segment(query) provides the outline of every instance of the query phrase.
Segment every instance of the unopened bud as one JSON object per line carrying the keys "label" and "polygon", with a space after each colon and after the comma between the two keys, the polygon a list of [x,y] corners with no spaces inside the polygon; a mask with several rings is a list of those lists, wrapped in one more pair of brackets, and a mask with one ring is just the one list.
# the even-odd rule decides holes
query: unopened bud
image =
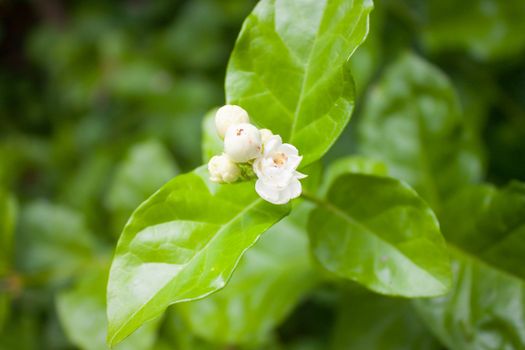
{"label": "unopened bud", "polygon": [[260,131],[253,125],[245,123],[234,125],[229,127],[226,133],[224,141],[224,151],[233,161],[241,163],[246,162],[257,157],[261,154],[262,146]]}
{"label": "unopened bud", "polygon": [[260,129],[261,140],[263,145],[273,136],[273,133],[268,129]]}
{"label": "unopened bud", "polygon": [[221,139],[224,139],[226,132],[230,126],[243,123],[249,123],[249,117],[247,112],[242,108],[236,105],[225,105],[218,109],[215,116],[215,124],[217,132]]}
{"label": "unopened bud", "polygon": [[208,163],[208,169],[210,176],[210,180],[214,182],[221,183],[230,183],[234,182],[239,178],[240,174],[240,170],[236,163],[235,163],[225,154],[220,155],[212,157]]}

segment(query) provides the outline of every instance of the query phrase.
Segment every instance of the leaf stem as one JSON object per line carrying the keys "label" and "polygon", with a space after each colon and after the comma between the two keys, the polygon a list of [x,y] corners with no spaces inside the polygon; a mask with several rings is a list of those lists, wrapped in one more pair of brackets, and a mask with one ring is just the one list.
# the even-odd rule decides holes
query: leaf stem
{"label": "leaf stem", "polygon": [[315,195],[315,194],[308,192],[303,189],[301,196],[304,200],[311,202],[317,205],[321,205],[323,204],[323,200]]}
{"label": "leaf stem", "polygon": [[338,207],[334,205],[325,199],[314,194],[303,190],[301,197],[305,200],[306,200],[318,206],[318,207],[322,207],[345,219],[345,220],[349,220],[348,215]]}

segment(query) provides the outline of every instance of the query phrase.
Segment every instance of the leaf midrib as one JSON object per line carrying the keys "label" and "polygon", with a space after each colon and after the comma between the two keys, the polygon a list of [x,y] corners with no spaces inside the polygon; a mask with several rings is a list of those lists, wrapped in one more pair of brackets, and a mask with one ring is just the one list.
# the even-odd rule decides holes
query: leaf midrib
{"label": "leaf midrib", "polygon": [[294,139],[293,138],[297,124],[298,117],[300,112],[306,84],[306,81],[308,76],[309,68],[313,54],[317,45],[317,42],[319,38],[320,27],[323,22],[326,12],[326,5],[323,10],[323,13],[317,26],[317,30],[312,45],[312,47],[309,53],[305,64],[303,68],[304,70],[303,78],[301,84],[301,88],[294,112],[293,117],[289,138],[290,142]]}
{"label": "leaf midrib", "polygon": [[[448,249],[456,252],[473,260],[477,263],[487,267],[493,269],[502,274],[513,278],[518,280],[525,284],[525,280],[521,277],[520,277],[498,267],[487,261],[481,259],[475,255],[452,243],[446,240],[446,245]],[[315,197],[315,203],[331,211],[335,214],[365,230],[367,232],[377,237],[391,246],[391,244],[375,234],[363,225],[361,224],[335,205],[328,201]],[[413,260],[406,257],[411,261]],[[403,254],[405,257],[407,256]]]}
{"label": "leaf midrib", "polygon": [[494,238],[497,240],[493,240],[482,247],[478,249],[479,253],[486,254],[498,247],[502,245],[506,242],[512,237],[521,232],[520,231],[525,225],[525,220],[518,220],[518,222],[512,225],[505,229],[503,233]]}
{"label": "leaf midrib", "polygon": [[[291,128],[290,132],[289,141],[292,142],[297,126],[297,122],[299,118],[300,112],[302,108],[302,104],[305,93],[306,82],[309,75],[309,69],[313,54],[317,46],[320,35],[320,28],[325,19],[326,11],[326,5],[325,5],[322,16],[320,17],[320,21],[318,25],[318,29],[315,36],[313,41],[312,48],[309,53],[307,60],[304,66],[304,73],[301,85],[301,88],[293,117]],[[367,13],[366,7],[362,7],[362,9],[359,13],[354,23],[349,35],[350,36],[354,33],[362,18],[363,14]],[[366,38],[366,34],[363,39],[353,49],[350,53],[348,57],[343,62],[347,61],[350,57]],[[307,93],[307,95],[311,92],[311,88]],[[354,3],[353,7],[356,5]],[[346,39],[343,35],[342,37]]]}
{"label": "leaf midrib", "polygon": [[332,212],[336,215],[340,217],[350,223],[360,228],[372,236],[376,237],[383,242],[400,253],[408,260],[422,271],[432,277],[436,281],[445,289],[447,289],[445,284],[439,279],[435,276],[429,272],[423,267],[416,263],[409,257],[405,253],[400,250],[394,245],[383,238],[376,234],[367,227],[356,220],[334,204],[330,202],[308,194],[306,198],[315,198],[314,201],[319,205]]}
{"label": "leaf midrib", "polygon": [[[475,262],[475,263],[491,269],[505,276],[519,281],[525,285],[525,279],[500,268],[500,267],[496,266],[489,262],[484,260],[462,248],[454,244],[447,242],[447,248],[451,251]],[[453,259],[457,260],[456,258]]]}
{"label": "leaf midrib", "polygon": [[437,188],[436,180],[434,177],[435,172],[429,160],[430,156],[426,143],[423,137],[423,134],[426,133],[423,116],[423,112],[417,103],[416,109],[418,129],[418,139],[420,147],[421,152],[419,152],[419,163],[423,168],[424,173],[425,171],[424,182],[426,187],[429,191],[429,195],[437,208],[439,208],[440,204],[439,199],[439,192]]}
{"label": "leaf midrib", "polygon": [[[449,250],[454,251],[476,262],[477,263],[492,269],[508,277],[519,280],[521,283],[525,284],[525,279],[508,271],[504,270],[488,261],[486,261],[456,245],[446,241],[446,245]],[[365,230],[367,232],[377,237],[392,247],[392,244],[374,233],[354,219],[338,207],[330,202],[316,197],[316,203],[327,209],[335,214]],[[403,254],[405,257],[414,263],[414,265],[419,266],[413,262],[410,258]],[[432,275],[432,277],[441,283],[441,282]]]}
{"label": "leaf midrib", "polygon": [[[263,200],[260,198],[256,198],[251,204],[247,206],[237,214],[230,220],[221,226],[221,227],[211,239],[207,242],[205,246],[186,263],[182,265],[183,267],[179,270],[181,271],[191,264],[197,257],[201,255],[203,251],[207,250],[211,243],[222,233],[223,229],[231,224],[241,217],[244,214],[253,208]],[[172,278],[161,288],[154,294],[135,311],[128,317],[126,322],[125,322],[116,330],[111,338],[110,343],[113,344],[114,340],[121,332],[134,318],[137,314],[141,311],[161,292],[178,276],[181,274],[178,271],[177,275]],[[178,300],[174,302],[168,303],[167,307],[176,303],[192,300],[196,300],[201,299],[216,291],[217,289],[198,297],[194,298],[189,298]],[[243,254],[241,254],[235,263],[234,268],[239,262]],[[250,247],[250,244],[243,252]]]}

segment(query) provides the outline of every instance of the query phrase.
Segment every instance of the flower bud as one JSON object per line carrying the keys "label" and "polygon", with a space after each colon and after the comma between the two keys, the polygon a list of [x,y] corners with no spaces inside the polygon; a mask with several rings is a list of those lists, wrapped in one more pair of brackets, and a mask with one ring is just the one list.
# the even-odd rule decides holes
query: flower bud
{"label": "flower bud", "polygon": [[244,123],[230,126],[226,132],[224,142],[224,151],[233,161],[241,163],[246,162],[257,157],[261,154],[262,145],[260,131],[254,126],[247,123]]}
{"label": "flower bud", "polygon": [[247,112],[242,108],[236,105],[225,105],[218,109],[215,116],[215,124],[217,132],[221,139],[224,139],[226,132],[230,126],[243,123],[249,123],[249,117]]}
{"label": "flower bud", "polygon": [[268,129],[260,129],[261,139],[263,146],[273,135],[273,133]]}
{"label": "flower bud", "polygon": [[240,168],[225,154],[220,155],[212,157],[208,164],[208,169],[210,176],[210,180],[214,182],[221,183],[231,183],[236,181],[240,176]]}

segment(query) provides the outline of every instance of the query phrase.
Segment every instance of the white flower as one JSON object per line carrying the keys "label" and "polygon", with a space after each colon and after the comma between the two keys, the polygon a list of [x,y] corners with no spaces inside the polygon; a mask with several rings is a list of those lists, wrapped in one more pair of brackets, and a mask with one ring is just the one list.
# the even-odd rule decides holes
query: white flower
{"label": "white flower", "polygon": [[217,132],[221,139],[224,139],[226,132],[230,126],[243,123],[249,123],[249,117],[247,112],[242,108],[236,105],[225,105],[218,109],[215,116],[215,124]]}
{"label": "white flower", "polygon": [[275,135],[270,137],[264,145],[264,154],[254,161],[253,168],[258,178],[255,189],[258,194],[265,200],[274,204],[284,204],[297,197],[301,194],[302,188],[299,180],[307,176],[296,171],[296,170],[302,159],[298,154],[297,148],[290,144],[283,144],[280,136]]}
{"label": "white flower", "polygon": [[273,135],[273,133],[268,129],[260,129],[261,139],[263,146]]}
{"label": "white flower", "polygon": [[246,162],[255,158],[261,154],[262,146],[260,131],[253,125],[246,123],[242,123],[230,126],[226,132],[224,140],[224,151],[233,161],[241,163]]}
{"label": "white flower", "polygon": [[208,170],[210,174],[210,180],[214,182],[221,183],[231,183],[236,181],[240,176],[240,170],[236,163],[233,162],[225,153],[219,156],[215,156],[211,158],[208,164]]}

